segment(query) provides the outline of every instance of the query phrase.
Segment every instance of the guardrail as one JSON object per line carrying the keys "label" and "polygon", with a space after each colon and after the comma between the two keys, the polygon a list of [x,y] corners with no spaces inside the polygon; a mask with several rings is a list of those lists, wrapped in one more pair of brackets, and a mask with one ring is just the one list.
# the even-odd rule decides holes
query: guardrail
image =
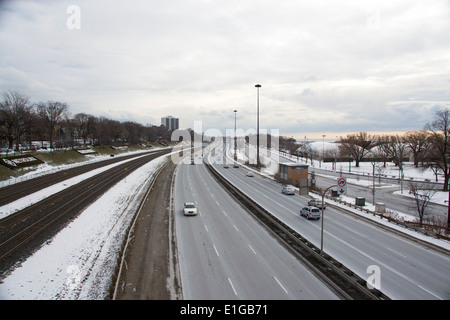
{"label": "guardrail", "polygon": [[342,299],[369,300],[390,300],[390,298],[380,291],[374,288],[370,289],[366,286],[366,281],[357,275],[341,263],[325,253],[320,254],[320,249],[315,246],[301,235],[277,218],[246,195],[216,171],[212,165],[206,163],[206,166],[216,180],[238,201],[264,226],[277,238],[320,279]]}

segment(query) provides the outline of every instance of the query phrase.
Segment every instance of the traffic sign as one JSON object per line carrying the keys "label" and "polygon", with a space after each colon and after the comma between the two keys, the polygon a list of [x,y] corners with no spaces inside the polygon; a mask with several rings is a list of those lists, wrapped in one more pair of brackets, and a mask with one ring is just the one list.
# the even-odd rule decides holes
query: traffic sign
{"label": "traffic sign", "polygon": [[338,178],[337,183],[337,190],[338,194],[347,194],[347,183],[346,178]]}

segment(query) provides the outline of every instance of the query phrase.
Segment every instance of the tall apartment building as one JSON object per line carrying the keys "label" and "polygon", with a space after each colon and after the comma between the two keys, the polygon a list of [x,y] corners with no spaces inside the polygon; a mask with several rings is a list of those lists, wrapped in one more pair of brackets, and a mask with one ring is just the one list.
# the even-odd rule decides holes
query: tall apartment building
{"label": "tall apartment building", "polygon": [[169,116],[161,118],[161,125],[163,125],[169,130],[174,130],[179,129],[179,118],[175,118],[171,116]]}

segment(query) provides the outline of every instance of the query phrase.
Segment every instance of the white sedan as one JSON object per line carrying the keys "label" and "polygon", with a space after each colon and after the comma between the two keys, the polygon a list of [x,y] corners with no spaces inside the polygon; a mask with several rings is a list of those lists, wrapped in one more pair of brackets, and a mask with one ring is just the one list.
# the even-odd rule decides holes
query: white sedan
{"label": "white sedan", "polygon": [[198,211],[194,203],[192,202],[186,202],[185,204],[184,202],[184,207],[183,212],[184,210],[184,215],[197,215]]}

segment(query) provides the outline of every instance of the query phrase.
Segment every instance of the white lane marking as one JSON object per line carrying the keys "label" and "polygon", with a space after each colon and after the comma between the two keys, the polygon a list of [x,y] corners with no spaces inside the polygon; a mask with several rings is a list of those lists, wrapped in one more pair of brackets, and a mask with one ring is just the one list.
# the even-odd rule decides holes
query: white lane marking
{"label": "white lane marking", "polygon": [[233,224],[233,226],[237,232],[239,232],[238,228]]}
{"label": "white lane marking", "polygon": [[235,295],[237,296],[237,293],[230,278],[228,278],[229,283]]}
{"label": "white lane marking", "polygon": [[215,251],[217,256],[219,256],[219,254],[216,247],[215,246],[214,244],[213,247]]}
{"label": "white lane marking", "polygon": [[416,285],[427,292],[441,300],[445,300],[432,292],[423,287],[419,285]]}
{"label": "white lane marking", "polygon": [[209,231],[206,225],[204,225],[205,228],[208,233]]}
{"label": "white lane marking", "polygon": [[252,250],[255,255],[256,255],[256,251],[252,248],[250,244],[248,244],[248,247]]}
{"label": "white lane marking", "polygon": [[386,248],[389,250],[403,257],[407,258],[407,256],[400,253],[390,248]]}
{"label": "white lane marking", "polygon": [[226,212],[222,210],[222,212],[226,217],[227,215],[227,213]]}
{"label": "white lane marking", "polygon": [[280,286],[285,292],[287,295],[288,293],[288,292],[285,288],[275,276],[273,276],[273,277]]}

